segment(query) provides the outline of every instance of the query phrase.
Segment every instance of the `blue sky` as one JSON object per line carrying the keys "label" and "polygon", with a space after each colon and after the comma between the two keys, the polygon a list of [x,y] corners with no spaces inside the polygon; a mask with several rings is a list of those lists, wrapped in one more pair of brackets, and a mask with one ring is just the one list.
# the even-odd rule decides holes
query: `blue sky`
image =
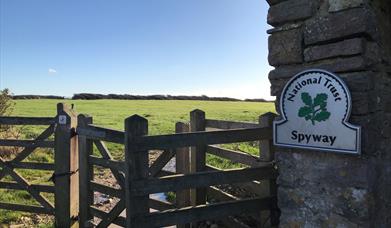
{"label": "blue sky", "polygon": [[266,31],[269,27],[266,23],[267,3],[263,0],[99,0],[68,0],[64,1],[42,0],[0,0],[0,88],[9,88],[16,94],[48,94],[70,96],[75,93],[85,92],[100,93],[154,94],[227,96],[241,98],[270,98],[269,84],[267,75],[271,68],[267,62],[267,36]]}

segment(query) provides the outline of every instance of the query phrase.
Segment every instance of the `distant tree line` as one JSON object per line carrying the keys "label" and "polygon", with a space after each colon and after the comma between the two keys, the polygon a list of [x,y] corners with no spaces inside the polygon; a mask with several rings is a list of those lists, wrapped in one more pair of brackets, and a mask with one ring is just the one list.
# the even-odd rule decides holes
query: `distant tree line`
{"label": "distant tree line", "polygon": [[[205,95],[199,96],[189,96],[181,95],[177,96],[167,95],[140,95],[118,94],[106,94],[83,93],[79,93],[73,95],[71,99],[74,100],[95,100],[104,99],[127,100],[190,100],[213,101],[243,101],[239,99],[226,97],[209,97]],[[11,97],[15,100],[22,99],[66,99],[62,96],[56,96],[48,95],[44,96],[40,95],[14,95]],[[244,101],[252,102],[269,102],[264,99],[245,99]]]}
{"label": "distant tree line", "polygon": [[31,99],[65,99],[65,97],[61,96],[45,95],[13,95],[12,98],[14,100]]}

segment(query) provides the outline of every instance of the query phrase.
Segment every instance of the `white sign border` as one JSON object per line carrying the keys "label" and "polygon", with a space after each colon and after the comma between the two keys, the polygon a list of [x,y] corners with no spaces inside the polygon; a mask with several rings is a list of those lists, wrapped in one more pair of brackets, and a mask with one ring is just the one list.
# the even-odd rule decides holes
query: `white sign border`
{"label": "white sign border", "polygon": [[[351,105],[352,107],[351,99],[351,95],[349,90],[347,86],[343,80],[342,80],[336,75],[328,71],[320,69],[308,69],[294,75],[286,84],[281,94],[280,101],[280,105],[281,119],[273,122],[273,141],[274,145],[283,147],[298,148],[304,149],[325,151],[332,152],[340,154],[341,153],[348,154],[361,155],[361,126],[354,125],[349,123],[348,121],[350,117],[351,113]],[[324,147],[308,146],[283,143],[277,143],[277,125],[280,125],[288,121],[285,115],[285,111],[283,105],[283,99],[286,92],[290,84],[295,80],[302,75],[309,73],[316,73],[316,72],[325,74],[332,77],[341,84],[347,96],[347,110],[344,119],[342,120],[342,124],[351,129],[356,130],[356,138],[357,136],[356,145],[356,150],[334,149]]]}

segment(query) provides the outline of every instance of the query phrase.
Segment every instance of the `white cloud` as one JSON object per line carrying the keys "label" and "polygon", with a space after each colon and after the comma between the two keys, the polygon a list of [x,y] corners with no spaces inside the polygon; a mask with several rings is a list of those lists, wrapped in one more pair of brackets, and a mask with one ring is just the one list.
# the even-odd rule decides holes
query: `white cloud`
{"label": "white cloud", "polygon": [[48,74],[56,74],[57,72],[55,69],[51,68],[48,69]]}

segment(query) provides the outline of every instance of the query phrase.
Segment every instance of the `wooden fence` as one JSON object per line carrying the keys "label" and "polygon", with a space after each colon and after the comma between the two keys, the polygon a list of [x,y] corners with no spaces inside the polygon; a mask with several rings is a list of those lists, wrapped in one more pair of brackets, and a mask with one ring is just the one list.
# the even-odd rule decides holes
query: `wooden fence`
{"label": "wooden fence", "polygon": [[[205,119],[205,113],[199,110],[194,110],[190,116],[190,124],[176,123],[176,134],[148,136],[148,123],[146,119],[136,115],[132,116],[125,120],[125,132],[99,127],[92,124],[92,118],[84,115],[78,117],[79,124],[77,131],[79,137],[80,197],[84,201],[80,206],[80,224],[85,227],[93,226],[106,227],[111,224],[127,227],[159,227],[173,225],[187,227],[191,223],[195,224],[199,221],[220,218],[227,218],[232,221],[231,226],[238,227],[247,227],[232,216],[245,213],[256,214],[261,225],[270,217],[271,225],[276,225],[278,221],[278,211],[276,201],[276,183],[277,171],[273,164],[272,132],[271,123],[274,117],[271,113],[261,116],[260,123],[256,124]],[[256,158],[245,153],[225,149],[214,145],[242,142],[260,141],[260,156]],[[221,170],[206,164],[206,153],[209,153],[248,166],[244,168],[228,170]],[[93,194],[97,191],[119,199],[116,205],[108,212],[99,209],[93,205]],[[238,184],[242,187],[251,190],[258,196],[245,199],[240,199],[216,187],[223,184]],[[94,166],[110,169],[117,182],[119,187],[112,187],[96,181],[94,177]],[[123,144],[125,148],[125,161],[114,160],[103,141],[112,143]],[[162,192],[176,192],[176,203],[164,202],[149,198],[150,194]],[[162,169],[175,155],[177,162],[176,173]],[[150,165],[148,154],[150,150],[160,150],[164,152]],[[207,202],[207,194],[223,202],[215,203]],[[99,156],[93,155],[93,144],[99,150]],[[221,130],[207,131],[210,127]],[[122,216],[125,209],[127,216]]]}
{"label": "wooden fence", "polygon": [[[57,227],[69,227],[77,221],[78,215],[78,167],[76,161],[78,160],[77,141],[75,135],[75,131],[77,122],[73,110],[63,104],[59,104],[57,108],[57,117],[0,117],[0,125],[33,125],[48,126],[39,136],[34,139],[0,139],[0,146],[5,147],[15,147],[24,148],[11,160],[6,160],[0,157],[0,189],[21,190],[27,191],[40,205],[39,206],[33,205],[17,204],[6,202],[0,202],[0,209],[20,211],[44,214],[55,215],[55,222]],[[21,174],[17,169],[26,169],[52,171],[53,173],[51,180],[57,184],[53,185],[44,184],[33,184],[29,183],[28,179]],[[54,163],[31,162],[25,162],[26,158],[39,148],[50,148],[54,149]],[[54,194],[54,203],[49,200],[41,193],[49,193]],[[11,177],[12,181],[3,181],[7,175]],[[49,137],[54,136],[54,141]]]}

